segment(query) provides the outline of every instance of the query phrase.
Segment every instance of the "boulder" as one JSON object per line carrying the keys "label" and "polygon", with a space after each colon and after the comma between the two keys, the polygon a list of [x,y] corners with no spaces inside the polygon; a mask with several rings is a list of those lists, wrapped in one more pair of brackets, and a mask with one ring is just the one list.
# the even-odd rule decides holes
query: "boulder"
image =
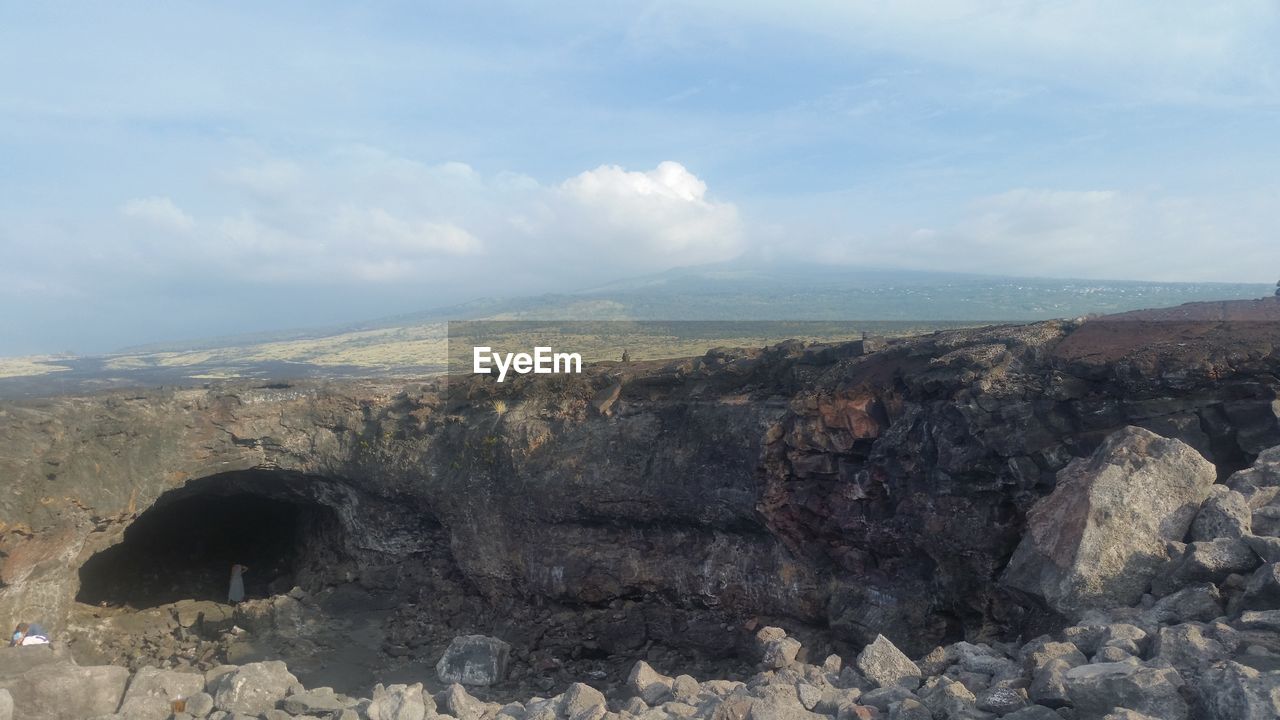
{"label": "boulder", "polygon": [[1280,538],[1272,537],[1254,536],[1250,535],[1243,538],[1244,542],[1267,564],[1280,562]]}
{"label": "boulder", "polygon": [[1125,708],[1148,714],[1163,720],[1186,720],[1189,716],[1189,708],[1179,692],[1183,682],[1178,672],[1171,667],[1148,667],[1135,662],[1119,662],[1084,665],[1067,671],[1065,679],[1067,691],[1072,705],[1081,717],[1100,717],[1115,708]]}
{"label": "boulder", "polygon": [[1230,488],[1239,492],[1247,498],[1260,488],[1280,486],[1280,445],[1260,452],[1251,467],[1237,472],[1227,479],[1226,484]]}
{"label": "boulder", "polygon": [[1227,657],[1229,653],[1222,643],[1208,634],[1205,626],[1199,623],[1185,623],[1178,625],[1161,628],[1153,644],[1152,657],[1168,663],[1176,669],[1185,677],[1191,677],[1204,668]]}
{"label": "boulder", "polygon": [[1246,585],[1237,610],[1267,610],[1280,608],[1280,563],[1271,563],[1258,568],[1250,577]]}
{"label": "boulder", "polygon": [[1241,538],[1251,534],[1251,519],[1252,511],[1245,497],[1240,493],[1220,485],[1215,485],[1209,498],[1205,500],[1192,524],[1191,541],[1209,541],[1219,538]]}
{"label": "boulder", "polygon": [[268,661],[247,664],[217,677],[216,681],[209,688],[214,699],[216,709],[248,715],[260,715],[276,708],[298,682],[282,661]]}
{"label": "boulder", "polygon": [[1070,699],[1067,692],[1066,675],[1073,667],[1068,661],[1062,658],[1054,658],[1047,661],[1033,676],[1032,681],[1028,689],[1029,698],[1037,704],[1052,708],[1058,708],[1070,705]]}
{"label": "boulder", "polygon": [[506,675],[511,646],[500,639],[481,635],[468,635],[454,638],[438,662],[436,669],[439,680],[444,683],[456,683],[475,686],[485,686],[497,683],[504,679]]}
{"label": "boulder", "polygon": [[1273,720],[1280,716],[1280,673],[1274,672],[1264,674],[1252,668],[1233,662],[1227,662],[1223,665],[1210,668],[1201,675],[1195,685],[1197,720]]}
{"label": "boulder", "polygon": [[641,660],[636,662],[629,675],[627,682],[627,690],[633,696],[639,698],[648,705],[653,706],[660,704],[671,696],[674,680],[657,672],[645,661]]}
{"label": "boulder", "polygon": [[14,720],[14,707],[13,698],[7,690],[0,689],[0,720]]}
{"label": "boulder", "polygon": [[682,674],[674,679],[672,687],[672,694],[674,700],[688,704],[695,704],[701,692],[701,688],[698,682],[693,677],[686,674]]}
{"label": "boulder", "polygon": [[0,680],[0,690],[7,690],[12,700],[14,717],[23,720],[77,720],[116,713],[131,675],[126,668],[115,666],[80,667],[68,662],[62,661],[57,663],[43,664],[15,677]]}
{"label": "boulder", "polygon": [[1032,507],[1027,518],[1027,529],[1001,579],[1005,584],[1041,598],[1062,615],[1078,619],[1087,610],[1136,605],[1167,558],[1164,542],[1182,540],[1216,479],[1216,468],[1190,446],[1132,426],[1111,434],[1090,457],[1076,459],[1059,472],[1055,490]]}
{"label": "boulder", "polygon": [[455,682],[438,695],[438,705],[446,713],[460,720],[479,720],[485,713],[484,703],[469,694],[461,684]]}
{"label": "boulder", "polygon": [[932,720],[946,716],[936,714],[925,704],[915,699],[909,698],[895,703],[890,706],[888,716],[889,720]]}
{"label": "boulder", "polygon": [[919,686],[922,674],[918,666],[905,655],[890,641],[882,635],[877,635],[874,641],[866,646],[858,656],[855,664],[862,674],[882,688],[901,685],[913,689]]}
{"label": "boulder", "polygon": [[1045,637],[1033,641],[1022,648],[1020,655],[1025,669],[1034,674],[1044,667],[1051,660],[1060,659],[1067,663],[1068,667],[1075,667],[1086,663],[1087,659],[1074,643],[1068,642],[1059,642]]}
{"label": "boulder", "polygon": [[1260,611],[1244,611],[1235,624],[1242,629],[1254,629],[1280,633],[1280,609]]}
{"label": "boulder", "polygon": [[794,686],[789,684],[782,685],[766,685],[755,689],[756,698],[752,703],[748,720],[824,720],[824,716],[819,715],[806,709],[800,701]]}
{"label": "boulder", "polygon": [[582,683],[572,683],[564,694],[561,712],[565,720],[600,720],[607,711],[605,696],[594,688]]}
{"label": "boulder", "polygon": [[786,667],[794,662],[802,647],[801,643],[793,638],[787,637],[785,631],[780,628],[769,626],[761,629],[756,635],[756,639],[761,658],[761,666],[765,669],[776,669]]}
{"label": "boulder", "polygon": [[202,691],[188,696],[186,702],[186,713],[195,718],[205,718],[213,712],[215,704],[212,696],[207,693]]}
{"label": "boulder", "polygon": [[322,687],[291,695],[282,702],[282,709],[295,716],[302,715],[326,716],[336,714],[350,707],[354,707],[357,703],[355,699],[336,693],[332,688]]}
{"label": "boulder", "polygon": [[131,681],[118,712],[123,715],[138,720],[167,720],[172,712],[171,700],[180,698],[184,700],[205,691],[205,677],[199,674],[157,669],[150,667],[144,667],[139,669]]}
{"label": "boulder", "polygon": [[1026,690],[1019,688],[997,687],[984,690],[976,695],[977,708],[982,711],[993,713],[999,716],[1004,716],[1026,707],[1030,704]]}
{"label": "boulder", "polygon": [[933,713],[930,717],[942,720],[985,720],[994,716],[978,709],[975,695],[961,683],[943,677],[931,679],[921,694],[922,703]]}
{"label": "boulder", "polygon": [[371,700],[365,712],[369,720],[423,720],[430,715],[434,717],[436,705],[434,698],[424,693],[422,683],[416,683],[412,685],[397,684],[386,686],[379,684],[374,687]]}
{"label": "boulder", "polygon": [[1262,563],[1259,557],[1242,538],[1223,538],[1208,541],[1193,542],[1180,559],[1170,563],[1152,583],[1153,592],[1158,595],[1167,595],[1189,584],[1199,582],[1221,583],[1228,575],[1250,573]]}
{"label": "boulder", "polygon": [[20,675],[38,666],[62,662],[63,658],[54,653],[50,645],[46,645],[19,647],[8,647],[0,642],[0,680]]}
{"label": "boulder", "polygon": [[1223,602],[1221,593],[1213,583],[1201,583],[1189,586],[1158,600],[1144,614],[1145,621],[1155,624],[1170,622],[1209,621],[1221,616],[1223,612]]}

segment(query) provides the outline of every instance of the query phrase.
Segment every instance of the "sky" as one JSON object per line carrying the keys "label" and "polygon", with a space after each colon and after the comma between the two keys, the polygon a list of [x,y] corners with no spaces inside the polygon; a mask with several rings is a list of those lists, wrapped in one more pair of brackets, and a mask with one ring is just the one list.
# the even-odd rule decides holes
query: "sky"
{"label": "sky", "polygon": [[566,291],[675,267],[724,262],[793,262],[1052,277],[1270,283],[1280,276],[1280,2],[935,0],[811,2],[247,2],[0,2],[0,355],[105,351],[136,344],[277,329],[333,325],[491,297]]}

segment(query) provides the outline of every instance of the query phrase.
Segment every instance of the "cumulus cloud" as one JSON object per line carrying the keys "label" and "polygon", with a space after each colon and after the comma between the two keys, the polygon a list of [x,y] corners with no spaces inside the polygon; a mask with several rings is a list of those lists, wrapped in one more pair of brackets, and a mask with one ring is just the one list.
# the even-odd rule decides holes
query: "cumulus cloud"
{"label": "cumulus cloud", "polygon": [[190,235],[181,246],[134,239],[147,265],[194,271],[257,283],[475,285],[493,278],[529,278],[530,287],[571,289],[600,279],[729,259],[744,249],[742,224],[734,204],[711,198],[706,183],[679,162],[667,161],[650,170],[632,170],[608,164],[550,184],[507,171],[487,177],[465,163],[425,164],[365,146],[341,148],[307,164],[285,159],[258,159],[220,172],[227,193],[223,209],[197,222],[165,196],[132,200],[120,208],[125,218]]}
{"label": "cumulus cloud", "polygon": [[554,209],[546,221],[550,228],[544,235],[557,235],[568,240],[572,248],[593,247],[633,266],[655,269],[662,266],[697,264],[729,259],[742,251],[744,243],[737,207],[729,203],[708,201],[706,184],[678,162],[667,161],[648,172],[628,171],[618,166],[602,166],[564,181],[553,193]]}
{"label": "cumulus cloud", "polygon": [[195,220],[180,208],[168,197],[155,196],[130,200],[121,205],[120,212],[126,218],[159,230],[183,233],[191,231],[195,226]]}

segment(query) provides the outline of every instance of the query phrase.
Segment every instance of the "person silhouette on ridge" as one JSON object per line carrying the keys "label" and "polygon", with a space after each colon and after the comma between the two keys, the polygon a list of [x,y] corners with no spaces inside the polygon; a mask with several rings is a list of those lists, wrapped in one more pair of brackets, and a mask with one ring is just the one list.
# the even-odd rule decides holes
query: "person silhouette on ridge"
{"label": "person silhouette on ridge", "polygon": [[233,564],[231,568],[230,584],[228,596],[228,600],[230,604],[238,604],[244,601],[245,597],[245,590],[244,586],[243,573],[249,569],[246,566],[238,564]]}

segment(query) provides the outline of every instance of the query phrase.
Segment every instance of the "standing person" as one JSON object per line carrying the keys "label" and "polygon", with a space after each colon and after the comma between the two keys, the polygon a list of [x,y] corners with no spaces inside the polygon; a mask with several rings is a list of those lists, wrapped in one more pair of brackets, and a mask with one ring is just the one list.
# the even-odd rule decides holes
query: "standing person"
{"label": "standing person", "polygon": [[245,590],[244,586],[243,573],[247,571],[248,567],[238,564],[234,564],[231,569],[230,586],[228,595],[228,599],[231,604],[238,604],[245,599]]}

